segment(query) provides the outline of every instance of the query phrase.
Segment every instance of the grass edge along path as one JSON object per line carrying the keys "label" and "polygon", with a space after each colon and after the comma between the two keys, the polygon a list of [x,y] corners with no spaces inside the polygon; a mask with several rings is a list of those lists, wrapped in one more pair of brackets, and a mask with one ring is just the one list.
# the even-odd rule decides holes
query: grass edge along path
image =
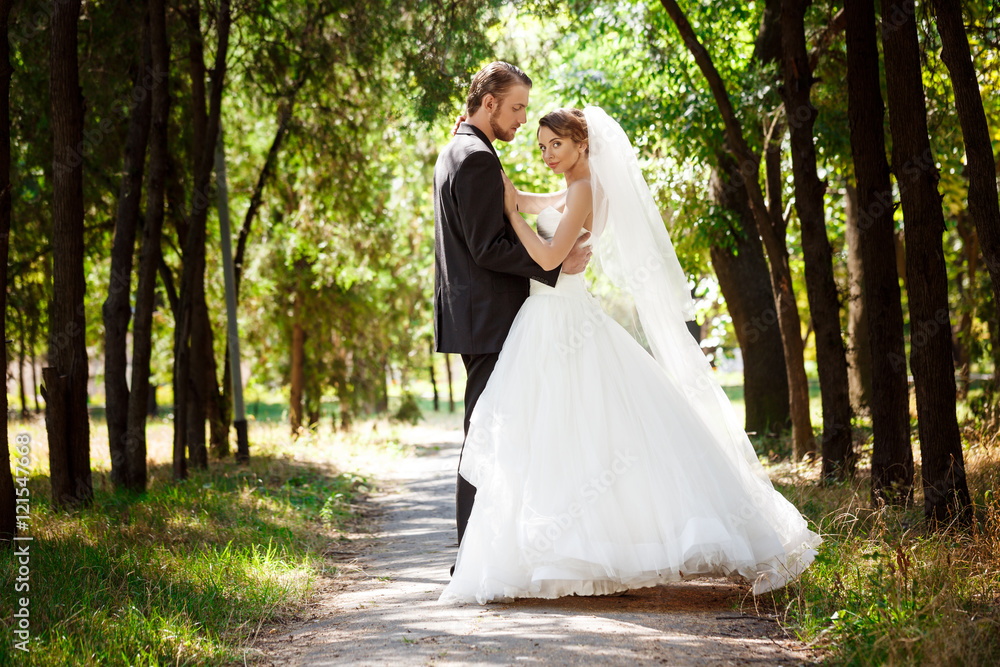
{"label": "grass edge along path", "polygon": [[[392,437],[374,435],[372,429],[321,439],[308,435],[291,444],[285,427],[265,427],[255,434],[255,453],[249,466],[238,466],[231,461],[212,461],[209,470],[193,471],[183,483],[171,481],[168,461],[152,465],[149,491],[141,497],[113,493],[108,487],[105,470],[95,470],[95,500],[90,508],[55,513],[49,501],[49,479],[44,469],[28,478],[31,499],[29,592],[15,592],[19,564],[10,549],[0,553],[0,663],[23,665],[214,665],[252,658],[251,642],[262,626],[286,619],[308,600],[317,576],[333,567],[323,552],[359,525],[357,502],[370,490],[372,480],[329,463],[317,463],[316,448],[370,448],[392,456],[401,453]],[[14,612],[21,597],[29,598],[30,638],[27,653],[16,648]]]}
{"label": "grass edge along path", "polygon": [[[860,470],[855,479],[822,487],[815,483],[774,484],[817,526],[825,539],[816,561],[797,582],[775,595],[773,601],[784,626],[815,648],[827,664],[864,665],[1000,665],[1000,434],[1000,412],[971,419],[963,429],[964,457],[975,517],[966,525],[953,524],[934,531],[923,521],[923,499],[919,484],[919,442],[912,443],[918,466],[912,507],[870,509],[868,470]],[[870,456],[870,439],[864,456]]]}

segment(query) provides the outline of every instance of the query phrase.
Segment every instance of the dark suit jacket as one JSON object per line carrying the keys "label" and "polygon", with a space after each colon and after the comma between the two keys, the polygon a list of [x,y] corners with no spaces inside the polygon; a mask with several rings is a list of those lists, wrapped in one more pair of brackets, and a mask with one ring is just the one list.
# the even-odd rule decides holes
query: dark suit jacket
{"label": "dark suit jacket", "polygon": [[470,124],[462,123],[452,140],[437,158],[434,174],[435,237],[435,282],[434,325],[437,352],[469,354],[499,353],[515,316],[528,295],[531,277],[548,285],[555,285],[560,268],[545,273],[530,257],[513,230],[503,211],[503,183],[499,158],[484,133]]}

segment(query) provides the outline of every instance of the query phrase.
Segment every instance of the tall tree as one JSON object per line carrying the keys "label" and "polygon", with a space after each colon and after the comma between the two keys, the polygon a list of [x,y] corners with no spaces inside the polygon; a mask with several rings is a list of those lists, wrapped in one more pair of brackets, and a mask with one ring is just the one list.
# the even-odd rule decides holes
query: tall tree
{"label": "tall tree", "polygon": [[176,319],[174,376],[175,410],[174,475],[180,478],[186,477],[185,449],[190,455],[192,464],[198,467],[207,467],[207,450],[205,442],[206,402],[218,398],[211,332],[205,299],[205,260],[208,207],[210,202],[208,192],[214,161],[214,151],[219,130],[231,24],[230,4],[228,0],[220,0],[216,19],[217,43],[210,88],[206,93],[206,73],[201,25],[200,2],[193,2],[185,13],[189,47],[188,56],[191,82],[193,186],[184,245],[182,278]]}
{"label": "tall tree", "polygon": [[[0,317],[3,324],[2,330],[6,335],[7,328],[6,324],[7,288],[8,275],[7,271],[9,242],[11,227],[11,192],[10,171],[11,149],[10,114],[10,87],[13,70],[10,64],[10,45],[8,37],[8,29],[13,0],[0,0]],[[15,493],[9,458],[9,450],[4,450],[3,462],[0,466],[0,544],[10,543],[16,532]],[[7,399],[5,390],[3,404],[5,417],[3,421],[2,442],[8,444]],[[3,367],[7,367],[6,347],[4,343]]]}
{"label": "tall tree", "polygon": [[732,213],[731,246],[715,242],[710,249],[711,261],[728,309],[743,357],[744,369],[744,394],[746,398],[745,430],[764,434],[785,429],[789,419],[789,388],[785,353],[775,310],[775,295],[768,266],[746,194],[738,181],[742,178],[736,162],[729,155],[721,154],[717,157],[720,167],[713,171],[709,189],[714,202]]}
{"label": "tall tree", "polygon": [[[744,394],[746,402],[746,430],[760,433],[785,429],[790,420],[789,377],[780,327],[776,327],[775,292],[747,193],[738,183],[744,176],[739,173],[737,164],[730,156],[717,152],[716,162],[730,173],[723,175],[717,169],[713,173],[713,182],[724,187],[711,187],[711,195],[716,203],[729,209],[740,223],[739,228],[732,230],[736,248],[732,249],[717,243],[712,246],[710,254],[733,324],[743,356],[744,368]],[[768,0],[763,11],[753,54],[753,61],[758,67],[779,60],[781,53],[780,0]],[[776,212],[779,222],[778,234],[784,244],[785,228],[780,205],[781,194],[780,185],[775,192],[777,204]],[[765,149],[776,149],[779,177],[774,183],[780,183],[780,137]]]}
{"label": "tall tree", "polygon": [[872,363],[866,303],[863,292],[865,280],[860,244],[859,211],[857,190],[852,182],[845,185],[845,238],[849,287],[848,308],[848,357],[849,385],[852,409],[859,414],[870,416],[872,372]]}
{"label": "tall tree", "polygon": [[152,321],[157,274],[162,261],[160,244],[164,217],[166,183],[168,164],[169,81],[169,49],[166,20],[165,0],[149,0],[149,58],[156,78],[150,96],[149,175],[135,306],[133,334],[132,382],[128,405],[126,451],[129,484],[134,490],[145,490],[147,475],[146,452],[146,422],[148,410],[150,366],[153,348],[152,333]]}
{"label": "tall tree", "polygon": [[90,465],[89,422],[87,408],[88,361],[85,340],[86,325],[85,316],[83,161],[79,151],[83,137],[83,99],[79,83],[78,52],[78,25],[81,0],[53,0],[50,33],[50,86],[53,157],[52,260],[53,266],[49,354],[51,367],[45,368],[46,410],[53,503],[58,506],[90,502],[93,494]]}
{"label": "tall tree", "polygon": [[788,118],[796,208],[800,222],[807,294],[815,334],[817,362],[823,409],[822,464],[824,478],[842,478],[853,472],[855,459],[852,445],[851,418],[846,358],[840,327],[840,309],[833,271],[833,256],[826,229],[825,208],[826,183],[819,179],[813,133],[817,112],[811,101],[811,90],[815,82],[806,43],[804,16],[812,0],[782,0],[781,8],[783,84],[780,88]]}
{"label": "tall tree", "polygon": [[937,183],[939,178],[929,140],[914,0],[882,0],[882,35],[892,147],[893,171],[898,181],[903,212],[906,249],[907,290],[910,316],[910,363],[914,378],[920,439],[925,514],[930,519],[944,520],[969,503],[961,443],[956,414],[956,398],[946,271],[943,249],[944,218]]}
{"label": "tall tree", "polygon": [[895,258],[894,210],[889,168],[885,153],[884,108],[879,78],[879,58],[874,0],[856,0],[846,3],[847,86],[851,144],[860,212],[858,226],[859,243],[864,271],[864,295],[868,316],[872,363],[872,390],[871,411],[874,436],[871,469],[871,495],[874,506],[883,502],[907,504],[911,501],[914,467],[909,435],[908,390],[899,281]]}
{"label": "tall tree", "polygon": [[[152,104],[152,96],[147,93],[133,107],[126,141],[123,174],[119,194],[113,246],[111,256],[111,275],[108,294],[103,306],[103,316],[105,328],[105,377],[106,411],[111,459],[111,481],[117,487],[136,488],[137,482],[128,477],[128,420],[129,388],[127,382],[127,335],[131,312],[131,280],[136,234],[139,218]],[[135,83],[134,90],[141,90],[142,81],[151,72],[151,60],[148,25],[144,25],[143,52],[137,62],[133,79]]]}
{"label": "tall tree", "polygon": [[[997,174],[1000,169],[1000,162],[995,162],[990,133],[962,14],[962,4],[957,0],[933,0],[936,22],[942,45],[941,57],[949,71],[965,147],[969,185],[968,196],[968,209],[975,223],[978,242],[991,278],[994,303],[996,307],[994,318],[1000,318],[1000,207],[997,190]],[[994,369],[994,381],[1000,386],[1000,369]],[[1000,341],[994,341],[994,345],[1000,346]]]}
{"label": "tall tree", "polygon": [[292,298],[293,302],[291,354],[290,367],[290,424],[293,437],[297,437],[302,427],[303,413],[304,365],[305,334],[303,325],[302,296],[297,289]]}
{"label": "tall tree", "polygon": [[763,240],[770,261],[777,317],[785,349],[786,366],[788,373],[792,423],[793,451],[795,458],[801,458],[815,451],[809,408],[808,383],[804,368],[800,318],[792,289],[791,274],[787,259],[787,250],[780,241],[769,217],[759,181],[759,159],[750,149],[724,83],[709,54],[696,35],[687,17],[674,0],[660,0],[677,28],[684,42],[707,81],[724,122],[729,149],[739,166],[739,170],[758,232]]}
{"label": "tall tree", "polygon": [[[255,219],[262,205],[264,190],[276,172],[279,154],[290,127],[297,96],[306,79],[300,76],[293,84],[279,103],[278,125],[267,155],[258,175],[243,222],[238,234],[237,247],[233,262],[235,296],[238,301],[247,244]],[[229,426],[232,420],[233,388],[230,341],[227,335],[225,346],[223,380],[217,422],[213,423],[211,440],[212,452],[218,459],[229,455],[229,442],[228,438]]]}

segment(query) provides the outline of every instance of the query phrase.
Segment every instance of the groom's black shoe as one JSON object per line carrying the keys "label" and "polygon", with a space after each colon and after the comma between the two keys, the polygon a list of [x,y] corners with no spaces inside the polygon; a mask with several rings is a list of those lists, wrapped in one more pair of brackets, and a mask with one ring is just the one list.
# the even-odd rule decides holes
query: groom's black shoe
{"label": "groom's black shoe", "polygon": [[455,565],[453,564],[450,568],[450,576],[453,576],[454,574],[455,569]]}

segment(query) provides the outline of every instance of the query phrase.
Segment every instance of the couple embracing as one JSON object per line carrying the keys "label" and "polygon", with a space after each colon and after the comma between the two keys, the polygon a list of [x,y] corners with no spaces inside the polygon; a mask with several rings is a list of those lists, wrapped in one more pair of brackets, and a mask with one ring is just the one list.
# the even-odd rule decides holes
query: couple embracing
{"label": "couple embracing", "polygon": [[[466,116],[435,167],[435,335],[437,352],[460,353],[467,370],[465,429],[456,496],[459,552],[442,601],[485,602],[507,598],[611,594],[698,576],[743,576],[757,594],[783,586],[810,565],[821,541],[795,507],[773,488],[699,346],[685,327],[694,312],[689,287],[627,136],[615,121],[597,107],[555,110],[540,119],[536,137],[545,165],[565,178],[566,190],[550,194],[521,193],[511,184],[492,145],[494,140],[512,141],[519,127],[526,124],[531,81],[520,68],[496,61],[474,75],[467,100]],[[603,311],[582,277],[593,250],[605,275],[634,301],[640,325],[653,356]],[[535,232],[521,214],[537,214]]]}

